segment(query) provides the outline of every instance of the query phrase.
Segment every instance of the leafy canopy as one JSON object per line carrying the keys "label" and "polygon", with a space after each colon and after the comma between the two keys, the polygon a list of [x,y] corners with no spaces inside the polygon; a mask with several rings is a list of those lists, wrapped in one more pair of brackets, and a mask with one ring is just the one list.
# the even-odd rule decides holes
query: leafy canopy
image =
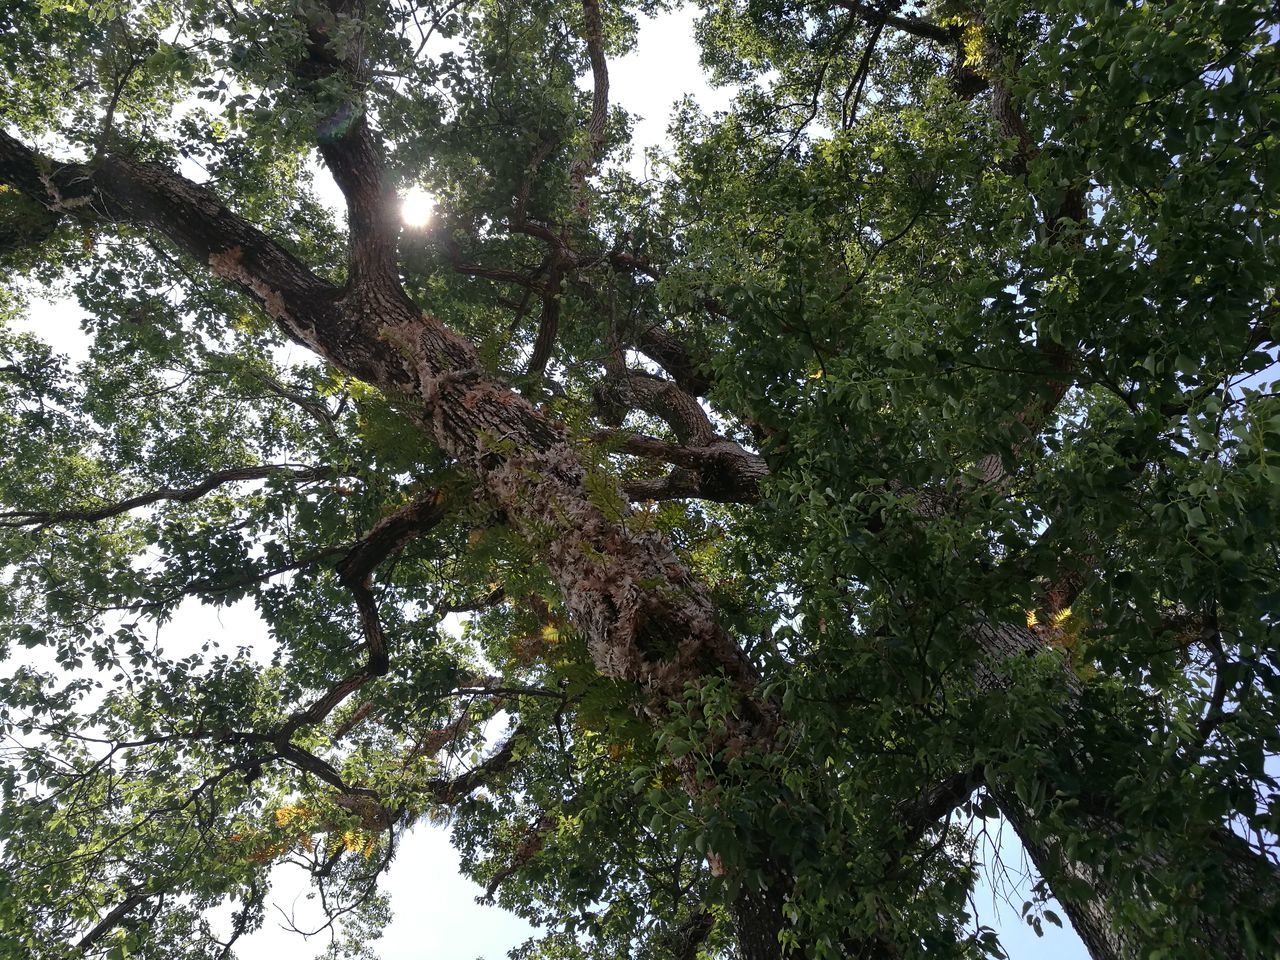
{"label": "leafy canopy", "polygon": [[[288,860],[312,872],[334,932],[329,955],[372,956],[388,910],[375,885],[413,822],[449,821],[466,870],[500,903],[546,930],[517,953],[528,958],[750,956],[743,906],[777,894],[782,948],[808,957],[999,955],[968,903],[984,854],[965,822],[1003,809],[1063,904],[1096,903],[1129,956],[1213,956],[1215,930],[1242,955],[1270,956],[1278,930],[1274,884],[1222,880],[1266,875],[1280,823],[1273,758],[1280,747],[1280,404],[1274,391],[1280,90],[1274,9],[1258,0],[829,3],[722,0],[697,12],[704,65],[738,95],[723,115],[684,102],[642,179],[629,141],[633,118],[607,98],[607,68],[664,4],[558,0],[403,3],[13,0],[0,11],[0,112],[7,137],[45,150],[42,193],[0,162],[1,571],[0,957],[220,958],[265,919],[273,868]],[[293,345],[265,306],[146,224],[59,193],[59,170],[177,169],[328,283],[355,281],[347,221],[325,204],[319,147],[350,142],[365,122],[379,133],[378,189],[432,195],[431,225],[399,231],[398,279],[417,304],[475,345],[481,363],[563,428],[599,517],[673,549],[755,676],[753,695],[778,717],[768,742],[741,743],[742,693],[723,669],[680,662],[681,635],[656,641],[654,657],[691,670],[673,696],[601,669],[599,626],[578,618],[550,558],[572,518],[520,519],[476,470],[405,413],[412,400],[360,378]],[[36,290],[73,298],[86,315],[87,359],[71,363],[24,323]],[[261,617],[265,639],[218,635],[216,616],[232,607]],[[1030,923],[1061,922],[1042,902],[1024,907]],[[952,800],[903,813],[950,782]],[[529,501],[545,476],[520,476]]]}

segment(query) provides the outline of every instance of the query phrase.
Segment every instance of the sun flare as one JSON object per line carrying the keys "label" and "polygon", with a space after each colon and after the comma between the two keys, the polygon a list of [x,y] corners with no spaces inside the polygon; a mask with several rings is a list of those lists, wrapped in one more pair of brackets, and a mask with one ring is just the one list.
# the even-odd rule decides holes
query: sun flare
{"label": "sun flare", "polygon": [[401,206],[401,218],[405,226],[412,228],[421,228],[426,226],[431,219],[434,209],[434,200],[428,192],[418,187],[414,187],[403,196]]}

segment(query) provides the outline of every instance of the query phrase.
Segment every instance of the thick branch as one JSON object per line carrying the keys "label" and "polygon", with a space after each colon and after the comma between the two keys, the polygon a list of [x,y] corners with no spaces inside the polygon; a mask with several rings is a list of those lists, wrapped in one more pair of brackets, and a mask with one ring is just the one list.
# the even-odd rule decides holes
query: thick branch
{"label": "thick branch", "polygon": [[908,845],[912,845],[919,840],[930,827],[936,824],[968,799],[982,783],[981,770],[973,769],[954,774],[934,784],[910,802],[899,806],[898,815]]}
{"label": "thick branch", "polygon": [[592,112],[588,127],[588,140],[585,155],[574,162],[570,172],[570,187],[576,197],[576,206],[579,216],[585,217],[588,211],[588,201],[585,186],[585,182],[597,165],[603,149],[608,110],[609,81],[606,61],[603,50],[603,29],[599,0],[582,0],[584,19],[584,38],[588,49],[593,79],[593,99]]}
{"label": "thick branch", "polygon": [[293,338],[337,362],[326,344],[340,342],[346,324],[336,305],[338,290],[319,278],[289,252],[219,202],[210,191],[157,164],[136,163],[123,157],[107,156],[96,169],[82,164],[57,162],[41,156],[0,129],[0,182],[13,186],[54,213],[73,210],[78,218],[105,223],[121,223],[156,232],[252,297]]}
{"label": "thick branch", "polygon": [[956,43],[960,37],[960,31],[957,27],[941,26],[930,21],[913,15],[904,16],[855,0],[835,0],[834,5],[849,11],[856,16],[873,25],[886,25],[914,36],[940,43]]}
{"label": "thick branch", "polygon": [[382,145],[370,127],[362,94],[364,79],[362,65],[334,49],[333,37],[351,17],[347,2],[332,0],[327,16],[314,16],[308,28],[308,57],[297,69],[300,78],[318,86],[320,81],[336,82],[347,88],[345,96],[316,132],[320,153],[346,200],[348,212],[350,268],[349,287],[357,287],[370,282],[398,287],[397,250],[398,230],[396,192],[392,180],[385,174]]}
{"label": "thick branch", "polygon": [[601,380],[592,391],[603,419],[620,425],[629,410],[638,409],[664,420],[678,437],[679,444],[615,429],[598,432],[595,439],[615,443],[620,450],[637,456],[661,460],[681,468],[656,485],[650,482],[630,485],[626,492],[635,500],[655,500],[689,496],[725,502],[749,502],[759,497],[759,484],[769,473],[764,459],[716,433],[710,419],[697,400],[674,383],[645,373],[625,372]]}
{"label": "thick branch", "polygon": [[623,491],[632,502],[662,501],[680,499],[703,499],[701,486],[697,472],[687,468],[675,467],[663,478],[655,480],[633,480],[623,483]]}
{"label": "thick branch", "polygon": [[515,758],[515,746],[523,734],[523,729],[517,729],[503,744],[500,748],[474,768],[454,778],[433,780],[428,783],[428,792],[438,803],[453,803],[465,797],[487,783],[489,779],[507,770]]}
{"label": "thick branch", "polygon": [[630,372],[619,376],[609,377],[597,383],[593,391],[594,400],[606,422],[620,424],[628,410],[638,409],[664,420],[676,435],[682,445],[695,446],[707,446],[718,438],[709,417],[694,397],[684,392],[675,383],[644,373]]}
{"label": "thick branch", "polygon": [[120,923],[133,909],[144,903],[153,895],[139,891],[135,891],[129,895],[110,911],[83,937],[78,941],[76,948],[79,953],[86,954]]}
{"label": "thick branch", "polygon": [[710,388],[711,379],[703,369],[691,356],[677,337],[665,328],[657,324],[651,324],[642,329],[636,337],[636,346],[645,356],[662,367],[682,390],[694,397],[706,396]]}

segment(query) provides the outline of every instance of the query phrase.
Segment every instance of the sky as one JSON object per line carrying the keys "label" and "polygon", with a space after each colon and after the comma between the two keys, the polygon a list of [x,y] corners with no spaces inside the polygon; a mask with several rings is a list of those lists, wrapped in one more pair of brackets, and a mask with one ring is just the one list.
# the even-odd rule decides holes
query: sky
{"label": "sky", "polygon": [[[449,844],[447,828],[421,824],[402,837],[398,854],[383,882],[395,915],[377,949],[380,960],[498,960],[537,931],[515,916],[495,906],[482,906],[475,901],[484,891],[458,874],[458,856]],[[733,91],[710,88],[700,67],[691,10],[677,10],[643,23],[636,51],[609,63],[611,100],[636,115],[634,167],[642,168],[645,145],[663,145],[673,104],[689,93],[706,109],[726,108]],[[973,903],[982,923],[998,929],[1010,960],[1087,960],[1087,953],[1069,925],[1063,930],[1047,925],[1042,940],[1020,919],[1019,910],[1031,883],[1024,877],[999,895],[985,882],[975,892]],[[305,876],[297,868],[278,868],[273,878],[272,909],[264,928],[238,942],[237,953],[241,960],[275,960],[310,957],[324,948],[325,942],[301,943],[297,934],[282,929],[279,911],[295,914],[301,926],[314,906],[308,899]],[[181,612],[165,630],[165,641],[195,648],[206,639],[220,639],[232,647],[255,637],[265,646],[266,634],[252,607],[241,605],[220,611],[194,606]],[[35,300],[28,318],[29,327],[75,360],[85,356],[85,339],[79,328],[79,309],[68,301]],[[1025,874],[1024,856],[1010,829],[989,824],[995,839],[990,845],[1012,874]],[[332,183],[320,185],[322,195],[335,204],[340,202]],[[411,213],[422,216],[420,206]]]}

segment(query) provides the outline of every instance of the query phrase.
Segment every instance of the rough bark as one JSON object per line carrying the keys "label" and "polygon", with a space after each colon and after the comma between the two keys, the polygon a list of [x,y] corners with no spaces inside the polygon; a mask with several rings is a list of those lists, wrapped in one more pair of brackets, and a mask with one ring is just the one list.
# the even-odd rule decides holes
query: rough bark
{"label": "rough bark", "polygon": [[710,418],[694,396],[675,381],[637,371],[621,371],[598,382],[592,391],[597,410],[606,422],[621,426],[630,410],[640,410],[667,423],[676,439],[676,443],[619,430],[603,431],[596,439],[614,441],[623,452],[672,464],[678,468],[657,484],[628,486],[627,493],[634,499],[662,499],[686,495],[722,502],[751,502],[760,499],[760,483],[769,475],[765,460],[735,441],[718,434]]}
{"label": "rough bark", "polygon": [[[481,366],[474,347],[412,301],[398,283],[391,185],[381,170],[381,151],[359,112],[340,138],[321,137],[321,153],[349,201],[351,234],[349,282],[341,289],[318,278],[292,254],[220,203],[211,192],[161,167],[107,154],[96,166],[50,162],[0,130],[0,179],[40,203],[52,216],[121,223],[158,234],[257,301],[290,337],[314,350],[339,369],[384,390],[437,444],[471,472],[528,539],[539,546],[575,626],[587,637],[594,665],[603,675],[642,684],[650,693],[651,712],[657,717],[690,681],[723,674],[738,690],[740,726],[732,733],[745,746],[770,747],[777,722],[773,706],[755,697],[755,672],[739,648],[717,623],[711,599],[660,537],[631,530],[588,494],[585,474],[562,427]],[[701,409],[645,383],[632,383],[629,396],[639,405],[647,395],[685,442],[666,458],[684,472],[668,477],[668,488],[715,499],[754,500],[766,471],[759,457],[729,448],[697,419]],[[744,958],[777,958],[784,886],[735,904]],[[992,790],[1045,876],[1095,877],[1088,865],[1068,862],[1053,839],[1041,836],[1032,813],[998,783]],[[1105,889],[1088,900],[1059,898],[1095,958],[1118,960],[1130,947],[1110,925]],[[651,330],[644,344],[690,394],[705,392],[705,379],[677,346]],[[1042,644],[1028,631],[994,629],[979,632],[984,651],[996,657],[1021,656]],[[954,42],[955,29],[875,11],[853,2],[842,7],[937,42]],[[338,67],[325,59],[320,28],[311,67],[321,73]],[[1233,947],[1232,933],[1206,926],[1204,936]],[[1102,819],[1095,824],[1122,837],[1123,829]],[[1264,875],[1250,868],[1238,877]]]}
{"label": "rough bark", "polygon": [[780,937],[786,922],[782,911],[785,895],[780,885],[763,890],[745,891],[738,896],[732,907],[738,939],[739,952],[742,960],[779,960],[783,955]]}
{"label": "rough bark", "polygon": [[[1139,934],[1115,924],[1113,904],[1126,900],[1148,903],[1143,894],[1143,878],[1158,873],[1166,877],[1210,874],[1223,885],[1232,903],[1255,903],[1254,917],[1274,916],[1280,905],[1280,879],[1274,866],[1251,852],[1243,840],[1223,828],[1200,831],[1200,843],[1191,862],[1176,864],[1158,852],[1142,851],[1134,855],[1137,871],[1135,886],[1122,888],[1088,863],[1068,857],[1057,838],[1047,835],[1034,814],[1008,787],[996,786],[991,791],[1005,818],[1014,829],[1038,872],[1046,878],[1093,960],[1134,960],[1145,956],[1150,947]],[[1280,955],[1280,943],[1273,930],[1255,928],[1256,948],[1248,947],[1249,938],[1235,916],[1197,909],[1198,895],[1193,886],[1179,893],[1183,903],[1176,920],[1193,920],[1184,943],[1189,955],[1229,960]],[[1081,815],[1081,826],[1110,847],[1133,849],[1132,832],[1113,817],[1101,813]],[[1086,891],[1081,895],[1067,895],[1065,890]],[[1064,887],[1063,879],[1074,882]]]}

